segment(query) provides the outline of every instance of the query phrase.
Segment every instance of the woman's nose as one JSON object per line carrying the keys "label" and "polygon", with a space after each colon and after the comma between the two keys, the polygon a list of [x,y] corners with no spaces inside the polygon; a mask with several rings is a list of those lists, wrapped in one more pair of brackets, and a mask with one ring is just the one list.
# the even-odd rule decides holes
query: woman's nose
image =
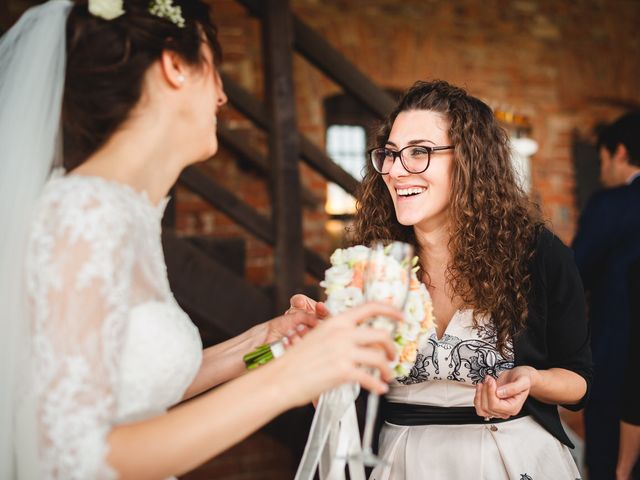
{"label": "woman's nose", "polygon": [[399,156],[395,156],[393,163],[389,172],[389,176],[394,178],[408,175],[410,174],[404,167]]}

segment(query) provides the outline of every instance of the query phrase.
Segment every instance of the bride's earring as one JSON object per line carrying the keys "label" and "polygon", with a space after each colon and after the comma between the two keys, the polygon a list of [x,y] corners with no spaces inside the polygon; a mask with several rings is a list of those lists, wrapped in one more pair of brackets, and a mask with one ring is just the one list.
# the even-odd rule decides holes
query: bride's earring
{"label": "bride's earring", "polygon": [[179,76],[178,74],[177,80],[180,85],[183,85],[185,81],[185,76],[181,74]]}

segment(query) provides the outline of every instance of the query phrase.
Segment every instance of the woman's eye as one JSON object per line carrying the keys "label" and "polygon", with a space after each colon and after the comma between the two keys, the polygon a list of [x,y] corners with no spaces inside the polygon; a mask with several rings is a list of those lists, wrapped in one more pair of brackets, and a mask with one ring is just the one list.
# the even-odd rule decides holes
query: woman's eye
{"label": "woman's eye", "polygon": [[410,150],[410,154],[412,157],[416,157],[427,156],[428,154],[428,150],[424,148],[420,147],[415,147]]}

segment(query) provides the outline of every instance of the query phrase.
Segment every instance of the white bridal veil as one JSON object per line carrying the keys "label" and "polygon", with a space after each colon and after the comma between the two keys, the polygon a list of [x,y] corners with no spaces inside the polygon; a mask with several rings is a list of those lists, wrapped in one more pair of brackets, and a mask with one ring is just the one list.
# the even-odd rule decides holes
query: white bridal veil
{"label": "white bridal veil", "polygon": [[24,262],[25,246],[33,207],[53,165],[61,160],[60,121],[66,57],[65,34],[66,20],[72,4],[67,0],[53,0],[28,11],[0,40],[0,219],[3,231],[0,235],[0,479],[27,479],[38,478],[37,436],[35,430],[35,405],[29,391],[21,385],[29,373],[29,328],[26,312],[26,298],[24,280]]}

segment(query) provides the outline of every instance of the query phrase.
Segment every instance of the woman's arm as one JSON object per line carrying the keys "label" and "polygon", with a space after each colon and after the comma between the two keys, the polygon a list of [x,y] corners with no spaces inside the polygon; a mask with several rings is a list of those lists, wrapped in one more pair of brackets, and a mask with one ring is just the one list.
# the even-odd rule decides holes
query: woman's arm
{"label": "woman's arm", "polygon": [[[538,241],[533,276],[534,301],[530,302],[529,323],[527,327],[545,336],[546,364],[552,367],[545,369],[524,365],[502,373],[497,380],[488,376],[483,384],[478,384],[474,403],[479,415],[507,418],[518,413],[529,395],[540,401],[551,404],[560,404],[572,410],[582,408],[587,397],[592,367],[588,325],[586,319],[584,293],[571,251],[556,237],[547,231],[543,231]],[[546,308],[541,312],[532,307],[542,300],[546,301]],[[525,345],[521,341],[515,344],[522,349]]]}
{"label": "woman's arm", "polygon": [[260,344],[257,339],[260,334],[262,325],[258,325],[243,333],[220,344],[204,349],[201,366],[194,380],[183,396],[183,400],[189,399],[222,383],[239,376],[246,371],[242,356]]}
{"label": "woman's arm", "polygon": [[[532,367],[524,367],[529,371],[531,387],[530,392],[531,396],[542,402],[552,404],[576,404],[586,395],[587,384],[584,378],[578,374],[569,370],[561,368],[553,368],[546,370],[538,370]],[[517,385],[512,387],[508,385],[498,388],[497,395],[500,397],[505,397],[510,395],[514,388],[517,389]]]}
{"label": "woman's arm", "polygon": [[278,339],[285,336],[298,335],[302,336],[310,329],[317,325],[316,316],[297,311],[273,319],[253,327],[241,334],[224,342],[208,348],[203,351],[203,357],[201,366],[194,380],[183,396],[183,400],[189,399],[218,385],[241,375],[246,371],[242,356],[258,346]]}
{"label": "woman's arm", "polygon": [[631,480],[631,474],[636,463],[640,458],[640,426],[622,421],[620,424],[620,447],[616,471],[616,480]]}
{"label": "woman's arm", "polygon": [[375,315],[381,315],[400,320],[401,313],[385,305],[367,304],[325,322],[306,337],[288,350],[285,356],[213,391],[177,407],[166,414],[149,420],[116,427],[110,432],[108,461],[122,479],[151,479],[183,474],[236,443],[288,408],[304,404],[324,391],[346,382],[358,382],[366,388],[382,393],[387,391],[386,383],[376,378],[362,367],[371,367],[380,370],[385,381],[392,377],[387,363],[396,353],[388,334],[380,330],[357,328],[357,324]]}
{"label": "woman's arm", "polygon": [[276,381],[278,374],[277,369],[266,367],[221,387],[217,390],[179,406],[162,416],[146,421],[115,427],[108,438],[110,448],[108,462],[119,474],[120,479],[156,479],[183,474],[223,451],[265,424],[270,419],[281,413],[288,407],[285,396],[280,390],[283,386]]}

